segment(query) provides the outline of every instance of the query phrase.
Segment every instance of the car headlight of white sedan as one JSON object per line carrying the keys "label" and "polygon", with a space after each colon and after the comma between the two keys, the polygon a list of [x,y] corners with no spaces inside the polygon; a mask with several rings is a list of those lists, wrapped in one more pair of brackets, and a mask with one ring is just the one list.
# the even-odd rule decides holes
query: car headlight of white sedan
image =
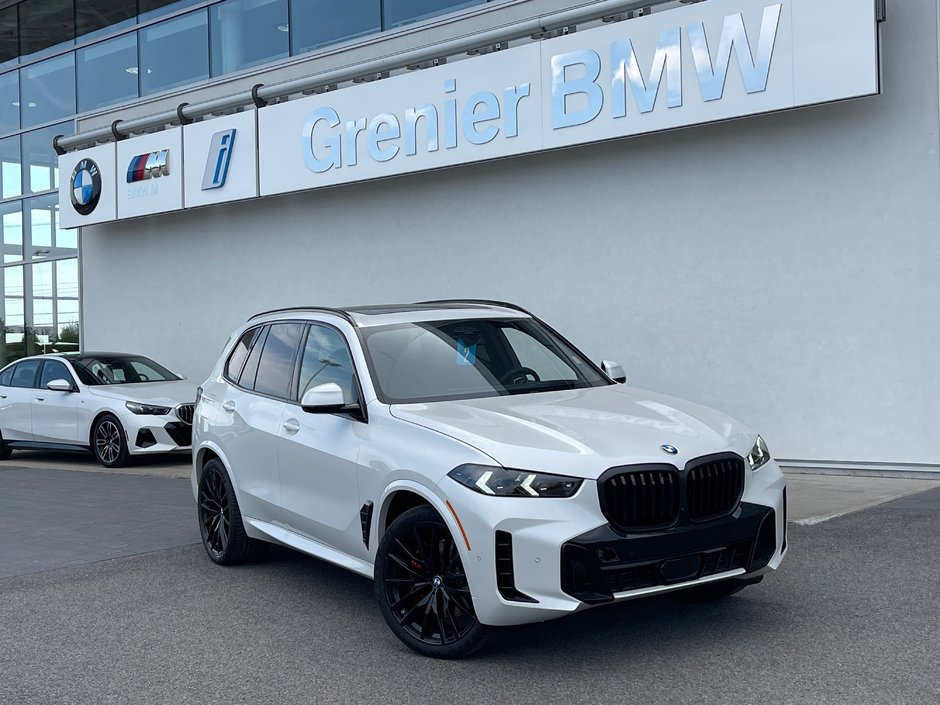
{"label": "car headlight of white sedan", "polygon": [[748,455],[747,459],[749,466],[752,471],[756,471],[771,459],[770,453],[766,443],[759,434],[755,443]]}
{"label": "car headlight of white sedan", "polygon": [[129,401],[125,403],[126,408],[133,413],[139,415],[166,415],[171,411],[170,407],[160,406]]}
{"label": "car headlight of white sedan", "polygon": [[565,498],[573,496],[580,487],[583,481],[577,478],[558,475],[515,470],[492,466],[466,464],[457,467],[449,473],[449,477],[471,489],[484,494],[493,496]]}

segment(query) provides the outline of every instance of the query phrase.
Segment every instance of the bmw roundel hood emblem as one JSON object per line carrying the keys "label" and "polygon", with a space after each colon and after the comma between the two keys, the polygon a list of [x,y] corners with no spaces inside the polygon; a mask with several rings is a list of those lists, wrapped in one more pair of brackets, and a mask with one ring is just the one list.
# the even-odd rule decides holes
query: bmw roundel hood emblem
{"label": "bmw roundel hood emblem", "polygon": [[70,178],[71,196],[71,202],[75,210],[81,215],[89,215],[94,211],[100,199],[101,193],[101,176],[99,167],[94,161],[88,158],[83,158],[75,167]]}
{"label": "bmw roundel hood emblem", "polygon": [[665,444],[660,446],[661,450],[665,453],[672,455],[677,455],[679,451],[676,447],[671,445]]}

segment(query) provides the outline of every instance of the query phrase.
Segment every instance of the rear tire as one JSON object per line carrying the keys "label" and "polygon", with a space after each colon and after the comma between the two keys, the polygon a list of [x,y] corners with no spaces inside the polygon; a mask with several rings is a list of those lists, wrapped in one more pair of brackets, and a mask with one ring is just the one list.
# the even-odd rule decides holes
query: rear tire
{"label": "rear tire", "polygon": [[463,658],[482,646],[488,630],[476,619],[469,587],[456,544],[444,521],[431,506],[425,505],[410,509],[395,520],[383,537],[377,551],[374,588],[382,615],[393,632],[406,646],[425,656],[443,659]]}
{"label": "rear tire", "polygon": [[251,538],[246,534],[237,500],[232,483],[222,463],[216,459],[212,459],[204,466],[198,487],[197,512],[201,536],[204,547],[210,559],[217,564],[228,566],[249,562],[261,556],[270,547],[267,542]]}
{"label": "rear tire", "polygon": [[724,580],[682,590],[671,594],[675,599],[689,603],[705,603],[726,598],[761,580],[762,576],[755,580],[745,581],[730,579]]}
{"label": "rear tire", "polygon": [[9,448],[3,440],[0,434],[0,460],[6,460],[10,458],[12,454],[12,449]]}
{"label": "rear tire", "polygon": [[119,468],[128,465],[129,457],[125,430],[117,417],[111,414],[105,414],[95,422],[92,434],[92,448],[96,458],[100,464],[107,468]]}

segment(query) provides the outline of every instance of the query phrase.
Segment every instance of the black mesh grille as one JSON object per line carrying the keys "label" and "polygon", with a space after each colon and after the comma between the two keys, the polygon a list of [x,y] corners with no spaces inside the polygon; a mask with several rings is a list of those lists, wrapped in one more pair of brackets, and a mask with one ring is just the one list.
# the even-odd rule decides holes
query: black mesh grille
{"label": "black mesh grille", "polygon": [[613,475],[604,481],[601,487],[601,505],[607,519],[616,527],[622,530],[631,530],[670,526],[678,519],[680,504],[680,486],[678,472],[669,465],[629,471]]}
{"label": "black mesh grille", "polygon": [[737,506],[743,491],[745,470],[743,458],[726,456],[697,464],[687,472],[687,491],[688,517],[693,520],[700,520],[727,514]]}

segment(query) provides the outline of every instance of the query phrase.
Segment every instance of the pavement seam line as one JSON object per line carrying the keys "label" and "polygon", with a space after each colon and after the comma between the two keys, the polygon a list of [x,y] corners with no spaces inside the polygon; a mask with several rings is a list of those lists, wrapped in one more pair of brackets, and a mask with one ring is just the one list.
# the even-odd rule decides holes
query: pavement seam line
{"label": "pavement seam line", "polygon": [[887,503],[923,492],[931,488],[923,489],[908,490],[888,497],[876,499],[866,503],[837,512],[833,514],[799,519],[791,523],[804,526],[813,526],[834,519],[881,505]]}

